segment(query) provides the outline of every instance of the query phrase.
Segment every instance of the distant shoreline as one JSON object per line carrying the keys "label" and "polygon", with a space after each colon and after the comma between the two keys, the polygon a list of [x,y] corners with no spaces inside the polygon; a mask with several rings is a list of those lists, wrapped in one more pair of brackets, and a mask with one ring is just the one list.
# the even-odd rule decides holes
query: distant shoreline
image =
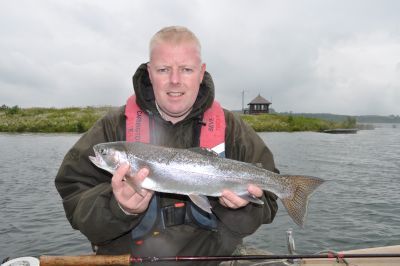
{"label": "distant shoreline", "polygon": [[0,132],[33,133],[82,133],[87,131],[99,118],[103,116],[109,111],[116,107],[86,107],[82,108],[78,107],[62,108],[17,108],[14,107],[0,110]]}
{"label": "distant shoreline", "polygon": [[356,127],[356,120],[350,117],[346,118],[344,121],[338,122],[332,121],[316,118],[292,115],[292,114],[287,115],[279,114],[262,114],[258,115],[241,115],[241,118],[252,127],[255,131],[260,132],[295,132],[302,131],[323,132],[327,130],[336,129],[348,129]]}
{"label": "distant shoreline", "polygon": [[[82,133],[87,131],[97,120],[116,107],[105,106],[101,107],[80,107],[58,108],[19,108],[18,106],[8,107],[3,105],[0,110],[0,132],[19,133]],[[326,119],[311,117],[305,115],[293,114],[289,114],[276,114],[246,115],[240,114],[243,120],[251,126],[256,132],[286,132],[307,131],[322,132],[329,129],[348,128],[355,128],[357,120],[353,117],[342,116],[342,121],[334,121]]]}

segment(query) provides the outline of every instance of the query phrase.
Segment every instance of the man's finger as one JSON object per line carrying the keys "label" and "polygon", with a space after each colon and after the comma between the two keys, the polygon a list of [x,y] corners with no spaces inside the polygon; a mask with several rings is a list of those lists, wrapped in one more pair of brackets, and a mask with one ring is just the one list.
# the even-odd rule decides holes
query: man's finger
{"label": "man's finger", "polygon": [[138,193],[143,196],[145,196],[144,195],[141,190],[141,184],[145,178],[149,175],[149,170],[146,168],[141,168],[136,174],[132,176],[125,176],[126,179],[125,180],[128,185]]}
{"label": "man's finger", "polygon": [[145,167],[141,169],[140,169],[137,174],[137,177],[138,181],[142,182],[149,174],[149,169]]}
{"label": "man's finger", "polygon": [[220,197],[219,200],[220,204],[224,206],[224,207],[233,208],[235,207],[234,204],[224,197]]}
{"label": "man's finger", "polygon": [[126,164],[123,164],[119,167],[118,168],[114,174],[111,181],[113,189],[114,188],[119,188],[123,186],[123,180],[125,176],[129,170],[130,169],[130,165],[125,163]]}
{"label": "man's finger", "polygon": [[145,195],[142,199],[137,206],[137,209],[142,212],[146,210],[152,197],[154,193],[153,191],[147,191],[146,189],[146,193]]}
{"label": "man's finger", "polygon": [[124,204],[126,207],[127,211],[133,214],[137,214],[142,213],[146,210],[152,197],[154,193],[153,191],[145,190],[146,191],[143,197],[137,193],[136,193]]}
{"label": "man's finger", "polygon": [[263,196],[263,190],[259,187],[255,185],[250,184],[248,187],[248,192],[252,195],[259,198]]}
{"label": "man's finger", "polygon": [[233,192],[229,190],[224,190],[222,193],[222,197],[226,205],[231,208],[239,208],[244,206],[248,204],[248,201],[245,200],[241,198]]}

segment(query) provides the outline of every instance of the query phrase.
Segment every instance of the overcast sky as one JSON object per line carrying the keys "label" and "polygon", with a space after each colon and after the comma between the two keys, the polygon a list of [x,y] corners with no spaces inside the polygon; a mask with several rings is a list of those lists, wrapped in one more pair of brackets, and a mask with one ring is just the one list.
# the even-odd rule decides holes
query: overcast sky
{"label": "overcast sky", "polygon": [[204,0],[200,1],[172,0],[116,0],[112,1],[54,0],[41,0],[33,1],[12,0],[0,2],[0,105],[27,107],[57,107],[74,106],[123,105],[128,96],[133,93],[131,78],[138,65],[148,61],[148,42],[152,35],[162,27],[170,25],[184,25],[197,34],[202,43],[203,58],[216,86],[216,97],[227,109],[241,109],[243,89],[245,105],[259,94],[272,102],[271,107],[280,112],[319,112],[351,115],[374,114],[383,115],[400,114],[400,1],[334,0],[294,1],[240,0]]}

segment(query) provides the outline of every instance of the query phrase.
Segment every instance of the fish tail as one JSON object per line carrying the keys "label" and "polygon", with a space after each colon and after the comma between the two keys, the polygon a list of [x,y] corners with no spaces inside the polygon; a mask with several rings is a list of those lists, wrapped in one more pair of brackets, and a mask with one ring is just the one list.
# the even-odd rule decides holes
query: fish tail
{"label": "fish tail", "polygon": [[290,184],[291,182],[293,192],[290,197],[286,197],[281,199],[289,215],[293,220],[298,225],[303,228],[307,212],[308,203],[309,199],[316,188],[322,184],[324,180],[315,177],[307,176],[291,176],[287,175],[286,178],[290,179]]}

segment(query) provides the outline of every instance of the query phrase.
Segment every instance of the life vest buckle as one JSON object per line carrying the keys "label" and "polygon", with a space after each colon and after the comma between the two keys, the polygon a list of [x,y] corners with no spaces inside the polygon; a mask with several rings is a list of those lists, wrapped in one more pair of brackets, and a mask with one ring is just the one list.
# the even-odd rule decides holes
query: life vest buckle
{"label": "life vest buckle", "polygon": [[164,227],[176,226],[177,225],[185,224],[186,218],[186,204],[183,202],[179,202],[169,206],[163,207],[161,211],[162,215],[162,220]]}

